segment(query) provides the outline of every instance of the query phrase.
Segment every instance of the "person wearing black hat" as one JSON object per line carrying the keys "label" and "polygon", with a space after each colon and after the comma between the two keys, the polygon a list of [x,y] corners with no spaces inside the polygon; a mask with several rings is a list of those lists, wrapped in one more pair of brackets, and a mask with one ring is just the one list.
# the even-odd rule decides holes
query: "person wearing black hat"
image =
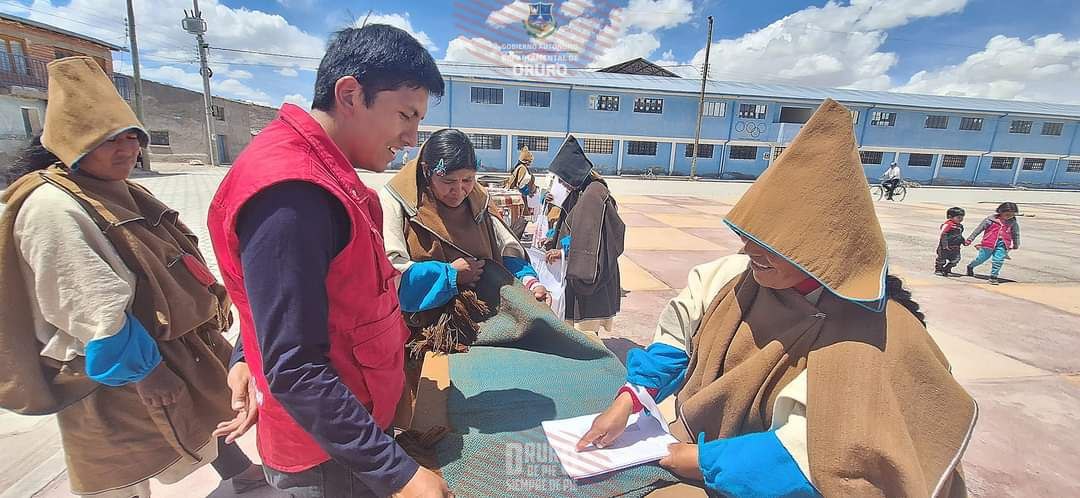
{"label": "person wearing black hat", "polygon": [[621,293],[618,260],[624,249],[625,226],[618,213],[617,204],[606,183],[598,174],[573,135],[567,138],[548,168],[570,190],[554,228],[556,235],[547,244],[549,262],[565,256],[566,269],[565,312],[564,318],[580,330],[598,334],[601,327],[611,332],[613,318],[620,309]]}

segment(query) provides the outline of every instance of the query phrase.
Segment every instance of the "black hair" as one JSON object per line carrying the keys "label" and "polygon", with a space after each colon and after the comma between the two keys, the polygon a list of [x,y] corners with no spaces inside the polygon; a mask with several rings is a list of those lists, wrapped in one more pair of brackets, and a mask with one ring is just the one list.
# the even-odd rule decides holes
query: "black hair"
{"label": "black hair", "polygon": [[45,169],[55,163],[60,162],[59,158],[45,148],[41,142],[41,136],[39,135],[32,138],[29,144],[20,151],[15,159],[11,164],[4,167],[0,173],[0,184],[8,184],[29,173],[35,171]]}
{"label": "black hair", "polygon": [[899,277],[890,274],[886,276],[886,297],[896,301],[914,315],[924,326],[926,325],[925,316],[920,310],[920,305],[912,299],[912,293],[904,287],[903,281]]}
{"label": "black hair", "polygon": [[958,207],[952,207],[947,210],[947,218],[952,218],[958,216],[965,216],[965,209]]}
{"label": "black hair", "polygon": [[998,206],[996,212],[999,214],[1006,212],[1020,213],[1017,204],[1010,202],[1004,202]]}
{"label": "black hair", "polygon": [[385,24],[372,24],[359,28],[346,28],[334,34],[320,63],[316,77],[312,108],[327,112],[332,111],[335,104],[335,85],[342,77],[353,76],[361,84],[366,107],[372,105],[378,92],[396,90],[403,87],[418,89],[423,88],[436,98],[442,97],[445,87],[442,76],[431,54],[414,38],[403,30]]}
{"label": "black hair", "polygon": [[463,169],[469,169],[474,170],[478,169],[475,149],[468,136],[460,130],[446,128],[434,132],[425,142],[420,152],[419,161],[423,171],[425,180],[429,178],[437,165],[441,160],[445,168],[445,173],[449,173]]}

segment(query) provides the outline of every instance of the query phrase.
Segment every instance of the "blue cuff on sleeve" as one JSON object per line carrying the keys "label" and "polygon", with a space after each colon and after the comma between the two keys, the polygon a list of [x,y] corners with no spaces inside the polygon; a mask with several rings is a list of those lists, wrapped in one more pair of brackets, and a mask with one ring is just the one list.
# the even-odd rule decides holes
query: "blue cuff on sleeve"
{"label": "blue cuff on sleeve", "polygon": [[537,273],[528,261],[520,258],[508,256],[503,256],[503,264],[518,280],[522,280],[527,276],[538,277]]}
{"label": "blue cuff on sleeve", "polygon": [[110,336],[90,341],[85,348],[87,376],[96,382],[114,387],[140,381],[160,364],[161,356],[156,343],[139,321],[130,314],[126,314],[125,322],[119,331]]}
{"label": "blue cuff on sleeve", "polygon": [[435,261],[413,263],[402,275],[399,291],[399,299],[403,312],[416,312],[428,310],[444,305],[458,294],[457,283],[457,270],[447,263]]}
{"label": "blue cuff on sleeve", "polygon": [[637,386],[660,390],[655,401],[659,402],[674,393],[684,382],[689,360],[686,352],[671,345],[660,343],[653,343],[646,349],[633,349],[628,352],[626,365],[627,369],[627,381]]}
{"label": "blue cuff on sleeve", "polygon": [[550,228],[545,235],[545,238],[550,239],[554,238],[556,236],[556,232],[554,228]]}
{"label": "blue cuff on sleeve", "polygon": [[569,251],[570,246],[571,242],[571,237],[572,236],[568,235],[560,239],[559,243],[563,251]]}
{"label": "blue cuff on sleeve", "polygon": [[804,475],[793,458],[776,436],[774,430],[706,442],[704,432],[698,435],[699,464],[707,487],[728,496],[737,496],[743,498],[786,497],[805,498],[821,496]]}

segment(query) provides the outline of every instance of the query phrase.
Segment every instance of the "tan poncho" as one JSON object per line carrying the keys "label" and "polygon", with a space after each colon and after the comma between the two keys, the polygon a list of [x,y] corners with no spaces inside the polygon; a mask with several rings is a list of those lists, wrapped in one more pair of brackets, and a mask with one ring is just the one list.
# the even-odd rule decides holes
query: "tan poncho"
{"label": "tan poncho", "polygon": [[807,438],[811,482],[826,496],[962,496],[966,492],[958,464],[974,427],[977,405],[951,375],[946,360],[921,323],[900,304],[885,299],[886,248],[862,172],[848,110],[828,99],[778,161],[753,185],[725,219],[731,228],[800,266],[828,289],[815,306],[794,291],[761,288],[748,271],[724,287],[705,315],[690,345],[690,363],[686,382],[677,398],[679,418],[672,426],[674,434],[690,442],[702,431],[708,440],[768,430],[777,393],[804,370],[808,373]]}

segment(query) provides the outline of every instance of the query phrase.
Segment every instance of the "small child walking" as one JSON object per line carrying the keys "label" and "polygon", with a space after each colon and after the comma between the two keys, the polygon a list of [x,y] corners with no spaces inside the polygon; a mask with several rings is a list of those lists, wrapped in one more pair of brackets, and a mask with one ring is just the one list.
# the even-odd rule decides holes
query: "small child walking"
{"label": "small child walking", "polygon": [[939,243],[937,249],[937,257],[935,263],[935,274],[947,277],[952,276],[952,270],[959,262],[961,258],[961,248],[966,243],[963,233],[964,228],[962,224],[965,214],[964,208],[952,207],[947,210],[947,219],[940,227]]}
{"label": "small child walking", "polygon": [[1020,227],[1018,222],[1015,218],[1019,211],[1018,206],[1011,202],[1004,202],[998,206],[996,213],[984,219],[965,241],[964,245],[970,245],[976,236],[982,233],[983,237],[979,245],[979,252],[977,257],[967,265],[967,276],[974,276],[974,268],[985,263],[988,259],[992,259],[990,285],[999,285],[999,275],[1004,262],[1008,257],[1008,251],[1018,249],[1020,244]]}

